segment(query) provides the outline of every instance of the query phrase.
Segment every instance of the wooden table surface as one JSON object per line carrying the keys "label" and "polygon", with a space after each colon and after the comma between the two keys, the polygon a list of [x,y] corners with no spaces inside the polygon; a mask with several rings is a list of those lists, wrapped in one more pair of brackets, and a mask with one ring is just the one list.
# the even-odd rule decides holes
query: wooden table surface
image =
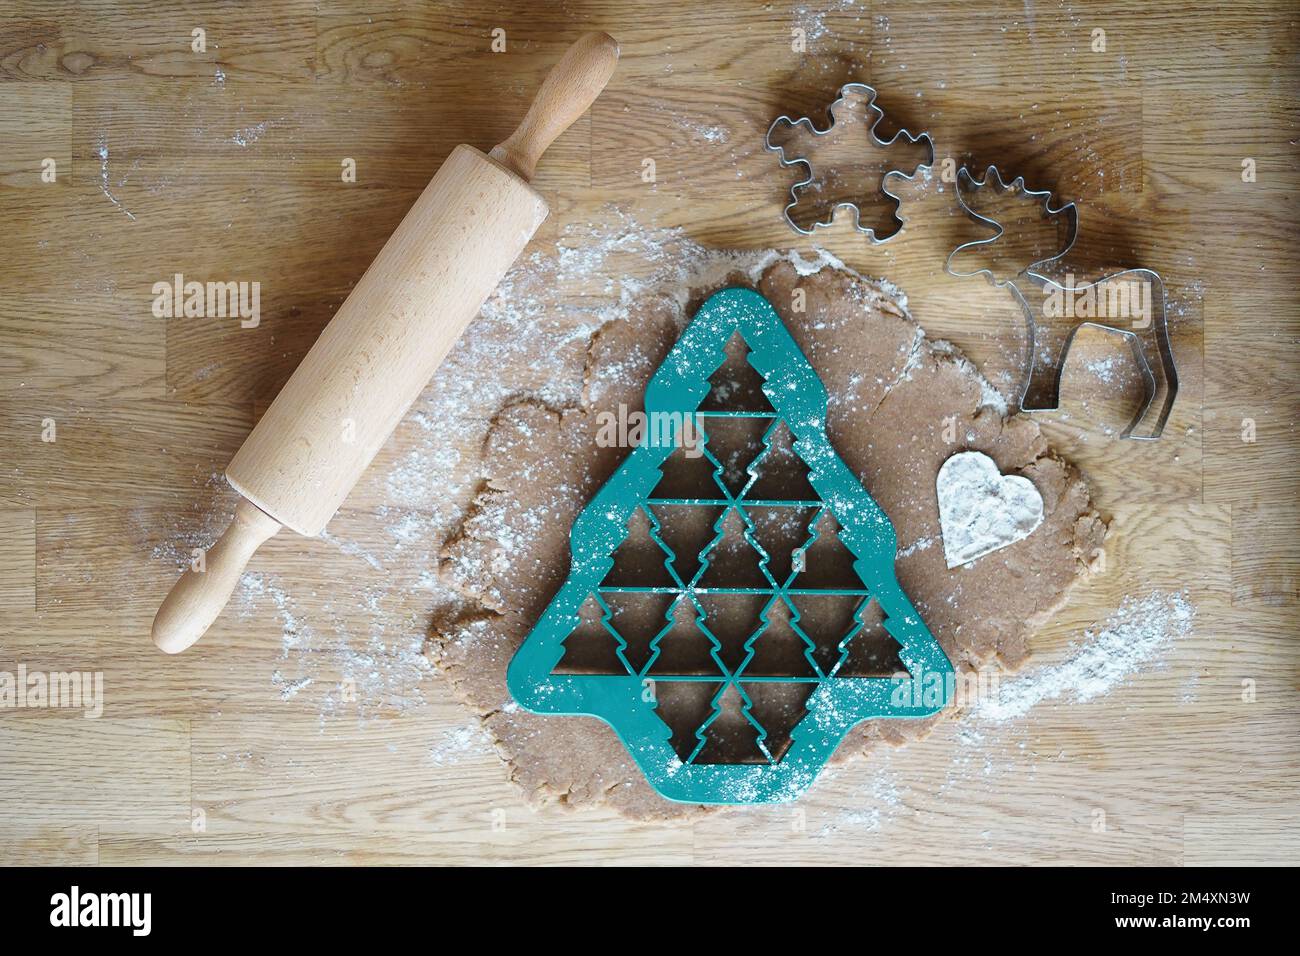
{"label": "wooden table surface", "polygon": [[[0,862],[142,863],[759,861],[1187,863],[1300,860],[1297,635],[1297,281],[1297,28],[1291,4],[933,2],[685,0],[473,3],[288,0],[253,4],[2,0],[0,15],[0,671],[103,671],[104,713],[17,708],[0,711]],[[675,827],[632,823],[610,813],[528,808],[469,714],[419,655],[434,603],[420,576],[435,572],[438,535],[415,541],[393,567],[369,559],[394,514],[456,516],[474,486],[423,488],[399,481],[426,437],[407,421],[321,541],[280,535],[257,556],[236,605],[193,652],[166,659],[148,641],[149,620],[192,548],[207,543],[234,504],[220,474],[252,424],[450,149],[462,140],[486,149],[506,135],[563,45],[590,27],[618,37],[623,61],[605,97],[546,156],[537,183],[554,208],[537,248],[581,242],[586,225],[621,214],[717,248],[804,247],[778,218],[791,179],[762,149],[763,130],[779,113],[816,113],[851,79],[876,84],[891,125],[931,131],[940,157],[1002,167],[1083,206],[1081,245],[1163,274],[1175,309],[1183,388],[1165,439],[1138,445],[1106,433],[1126,417],[1074,399],[1044,423],[1055,445],[1082,467],[1113,530],[1105,572],[1080,585],[1056,619],[1034,636],[1031,668],[1049,666],[1126,598],[1186,589],[1196,626],[1110,692],[1087,702],[1047,701],[1021,720],[988,728],[950,720],[928,738],[829,773],[798,806],[727,812]],[[942,274],[942,253],[954,230],[948,191],[930,229],[923,210],[895,245],[874,249],[841,225],[817,237],[853,268],[897,282],[929,334],[954,341],[989,372],[1022,331],[1002,292]],[[226,320],[154,318],[152,285],[179,273],[194,279],[261,282],[260,327],[243,331]],[[446,428],[446,449],[472,477],[482,428],[465,421]],[[344,159],[356,160],[357,182],[342,182]],[[655,159],[656,183],[642,181],[643,159]],[[493,29],[505,30],[506,52],[491,51]]]}

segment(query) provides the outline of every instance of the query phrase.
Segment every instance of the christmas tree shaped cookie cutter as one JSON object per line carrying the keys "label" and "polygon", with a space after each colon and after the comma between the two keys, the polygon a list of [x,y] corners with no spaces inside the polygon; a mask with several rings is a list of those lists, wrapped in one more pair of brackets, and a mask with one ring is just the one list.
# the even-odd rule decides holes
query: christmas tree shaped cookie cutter
{"label": "christmas tree shaped cookie cutter", "polygon": [[[536,713],[597,716],[612,726],[652,786],[667,799],[692,803],[745,804],[795,799],[809,786],[848,731],[864,719],[928,717],[948,705],[955,677],[952,665],[893,574],[897,543],[891,521],[832,448],[826,433],[827,391],[771,305],[753,290],[730,287],[706,300],[649,383],[645,396],[647,419],[671,422],[672,442],[641,441],[573,522],[570,574],[509,664],[508,688],[520,705]],[[737,334],[748,348],[747,365],[761,377],[761,405],[735,410],[719,409],[710,380],[727,359],[727,345]],[[665,466],[690,441],[688,422],[697,422],[702,455],[718,490],[684,497],[667,495]],[[775,455],[777,430],[790,436],[790,449],[806,469],[806,490],[797,498],[764,498],[762,475]],[[848,661],[872,614],[880,617],[881,633],[896,656],[893,670],[871,676],[848,676]],[[729,427],[759,428],[762,441],[738,480],[727,480],[723,463],[708,444]],[[660,515],[687,513],[710,522],[702,549],[677,551],[667,543]],[[581,632],[597,634],[610,652],[594,672],[565,672],[566,644]],[[637,584],[615,571],[615,558],[639,524],[653,554]],[[723,569],[728,549],[752,550],[746,579],[710,580],[710,568]],[[659,602],[636,635],[624,611],[635,601]],[[853,609],[836,627],[812,626],[828,602]],[[794,527],[797,533],[784,554],[771,543],[771,529]],[[780,636],[785,641],[782,668],[759,662]],[[843,548],[844,560],[813,563],[813,554],[828,546]],[[758,612],[748,623],[736,613],[741,603]]]}

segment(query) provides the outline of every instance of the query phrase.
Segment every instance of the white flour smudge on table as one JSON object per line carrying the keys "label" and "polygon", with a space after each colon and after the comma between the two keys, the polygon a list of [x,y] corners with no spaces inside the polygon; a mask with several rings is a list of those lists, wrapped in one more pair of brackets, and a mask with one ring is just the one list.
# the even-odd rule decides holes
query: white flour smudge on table
{"label": "white flour smudge on table", "polygon": [[[101,134],[98,139],[96,147],[96,153],[100,160],[100,185],[101,191],[108,200],[131,220],[136,221],[137,217],[129,210],[123,204],[110,190],[109,162],[110,152],[105,135]],[[125,183],[126,179],[124,176],[116,185],[120,186]]]}
{"label": "white flour smudge on table", "polygon": [[259,140],[270,130],[285,122],[286,116],[273,120],[269,120],[236,130],[231,136],[229,141],[241,147],[246,148]]}
{"label": "white flour smudge on table", "polygon": [[[1039,758],[1022,739],[1008,753],[1003,731],[1015,730],[1034,709],[1047,705],[1085,703],[1116,691],[1141,670],[1163,668],[1162,656],[1179,640],[1191,635],[1197,611],[1185,591],[1167,592],[1154,591],[1141,597],[1127,596],[1106,620],[1083,631],[1069,644],[1063,660],[1036,666],[1032,662],[1017,674],[1001,677],[996,695],[980,701],[958,719],[952,762],[936,794],[941,797],[976,786],[987,790],[996,786],[994,779],[1005,773],[1017,773],[1030,782],[1035,778]],[[823,828],[824,835],[840,830],[875,830],[894,816],[898,807],[906,803],[911,784],[903,782],[901,794],[896,775],[885,759],[862,764],[867,780],[860,788],[865,804],[871,803],[880,812],[872,813],[868,806],[856,806],[843,812]],[[1068,759],[1059,753],[1046,759]]]}
{"label": "white flour smudge on table", "polygon": [[1003,722],[1023,717],[1034,707],[1044,702],[1061,700],[1086,702],[1113,690],[1144,666],[1157,664],[1157,655],[1174,641],[1191,633],[1196,611],[1184,592],[1165,593],[1155,592],[1141,598],[1126,597],[1115,612],[1103,623],[1085,631],[1071,646],[1066,660],[1040,668],[1033,668],[1001,681],[997,695],[982,701],[972,710],[975,720]]}
{"label": "white flour smudge on table", "polygon": [[493,752],[491,738],[478,719],[472,719],[466,723],[447,730],[440,734],[428,753],[428,760],[437,767],[455,766],[465,760]]}

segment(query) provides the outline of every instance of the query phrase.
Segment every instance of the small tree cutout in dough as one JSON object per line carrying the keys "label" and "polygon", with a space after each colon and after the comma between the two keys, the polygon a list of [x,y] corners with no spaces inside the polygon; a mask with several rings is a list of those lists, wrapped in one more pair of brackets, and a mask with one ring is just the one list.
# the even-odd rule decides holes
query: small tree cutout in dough
{"label": "small tree cutout in dough", "polygon": [[807,636],[796,630],[791,621],[795,614],[783,598],[774,598],[762,615],[762,625],[745,645],[749,655],[742,667],[743,677],[797,677],[812,678],[818,675],[814,657],[815,646]]}
{"label": "small tree cutout in dough", "polygon": [[765,571],[766,557],[757,544],[743,512],[736,506],[727,509],[716,527],[718,535],[703,555],[706,564],[697,586],[704,589],[730,589],[765,588],[770,580]]}
{"label": "small tree cutout in dough", "polygon": [[[771,306],[750,289],[727,289],[706,301],[646,388],[646,412],[702,422],[694,476],[713,479],[687,495],[671,471],[684,459],[669,443],[646,442],[635,448],[573,523],[570,574],[511,662],[507,681],[518,703],[538,713],[597,715],[611,724],[654,788],[667,798],[686,802],[751,803],[794,799],[808,787],[847,731],[863,719],[927,717],[946,705],[952,690],[953,667],[898,584],[894,571],[897,538],[887,517],[831,447],[825,432],[827,397],[824,387]],[[840,675],[853,643],[863,632],[862,607],[877,609],[884,640],[894,647],[899,668],[889,674]],[[743,361],[754,373],[763,402],[754,401],[754,387],[722,389],[717,371],[727,362]],[[744,482],[722,480],[723,462],[743,462]],[[744,369],[732,368],[726,381],[742,380]],[[740,408],[726,408],[724,399],[743,397]]]}
{"label": "small tree cutout in dough", "polygon": [[718,642],[709,632],[701,627],[703,615],[697,605],[687,596],[683,595],[672,608],[672,625],[652,642],[652,656],[648,672],[650,676],[702,677],[721,678],[725,672],[715,655],[718,649]]}
{"label": "small tree cutout in dough", "polygon": [[698,764],[733,764],[737,763],[766,764],[771,758],[763,746],[764,728],[756,722],[750,714],[751,703],[735,683],[727,683],[714,701],[713,712],[697,733],[699,748],[689,759]]}
{"label": "small tree cutout in dough", "polygon": [[742,337],[737,332],[728,342],[725,348],[727,358],[709,378],[709,391],[699,408],[700,412],[756,412],[774,414],[774,410],[762,389],[763,381],[748,359],[750,350]]}
{"label": "small tree cutout in dough", "polygon": [[658,535],[658,519],[649,508],[637,508],[628,520],[628,534],[614,555],[613,566],[602,582],[605,586],[616,586],[622,584],[635,584],[646,586],[671,587],[678,583],[671,569],[673,553]]}
{"label": "small tree cutout in dough", "polygon": [[558,673],[603,673],[616,672],[627,665],[622,653],[627,645],[618,632],[609,625],[610,612],[593,592],[579,609],[580,624],[564,641],[565,654],[556,669]]}
{"label": "small tree cutout in dough", "polygon": [[742,495],[750,501],[773,499],[817,501],[818,497],[808,480],[809,467],[794,451],[792,446],[793,438],[787,425],[778,418],[763,437],[764,449],[747,469],[750,478]]}

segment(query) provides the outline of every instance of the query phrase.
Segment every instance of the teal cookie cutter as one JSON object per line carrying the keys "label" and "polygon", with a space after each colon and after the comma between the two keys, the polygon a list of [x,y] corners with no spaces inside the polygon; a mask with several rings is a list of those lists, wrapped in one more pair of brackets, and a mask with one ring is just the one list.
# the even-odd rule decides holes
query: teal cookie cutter
{"label": "teal cookie cutter", "polygon": [[[597,716],[611,725],[652,786],[667,799],[689,803],[744,804],[793,800],[806,790],[849,730],[864,719],[926,718],[949,704],[956,678],[951,664],[893,574],[897,540],[889,518],[835,452],[826,434],[827,391],[771,305],[753,290],[729,287],[706,300],[651,380],[644,395],[647,420],[669,422],[670,442],[643,438],[572,524],[570,574],[509,664],[507,683],[518,704],[535,713]],[[727,359],[726,345],[737,333],[749,349],[748,364],[762,379],[763,409],[720,410],[710,380]],[[654,497],[670,458],[690,444],[689,422],[698,428],[694,446],[711,470],[716,493]],[[800,498],[773,498],[756,495],[781,426],[807,473]],[[899,669],[879,676],[849,676],[845,666],[856,641],[865,641],[866,613],[874,607]],[[729,422],[762,428],[761,445],[744,469],[745,482],[725,480],[725,466],[710,444]],[[712,518],[712,537],[698,552],[678,554],[667,542],[662,518],[682,508]],[[617,551],[630,539],[635,518],[658,550],[649,580],[637,585],[614,573]],[[565,643],[586,624],[611,653],[595,673],[564,673]],[[771,517],[808,534],[786,554],[765,547],[756,517]],[[827,599],[855,607],[839,630],[816,632],[804,612]],[[630,601],[657,601],[653,636],[620,623],[618,610]],[[711,582],[710,577],[737,548],[751,557],[745,580]],[[812,574],[808,562],[815,549],[843,547],[843,559],[818,566],[835,580]],[[778,636],[787,648],[781,673],[760,660]],[[737,631],[735,605],[762,609]]]}

